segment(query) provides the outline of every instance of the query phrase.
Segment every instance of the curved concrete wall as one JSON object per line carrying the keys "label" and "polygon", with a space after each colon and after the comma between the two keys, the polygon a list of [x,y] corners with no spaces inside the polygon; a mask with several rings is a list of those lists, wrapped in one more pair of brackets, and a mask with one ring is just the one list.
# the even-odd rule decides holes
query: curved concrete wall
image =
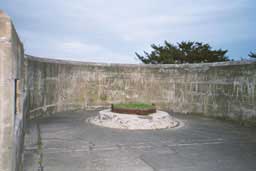
{"label": "curved concrete wall", "polygon": [[61,111],[95,108],[100,107],[109,107],[111,103],[137,101],[142,102],[155,103],[160,109],[177,112],[186,113],[202,113],[206,115],[215,116],[227,117],[235,119],[256,119],[256,63],[250,62],[233,62],[213,64],[171,65],[125,65],[97,64],[65,61],[44,59],[28,56],[24,59],[23,46],[9,17],[0,10],[0,170],[11,171],[22,170],[22,156],[24,136],[24,128],[28,115],[30,118],[49,115]]}
{"label": "curved concrete wall", "polygon": [[60,111],[101,107],[107,107],[112,103],[137,101],[155,103],[160,109],[171,111],[185,113],[202,113],[206,115],[228,117],[236,119],[248,119],[256,116],[256,63],[250,62],[234,62],[206,64],[163,65],[132,65],[110,64],[98,64],[66,61],[37,58],[28,55],[26,58],[30,105],[29,106],[31,117],[50,114]]}

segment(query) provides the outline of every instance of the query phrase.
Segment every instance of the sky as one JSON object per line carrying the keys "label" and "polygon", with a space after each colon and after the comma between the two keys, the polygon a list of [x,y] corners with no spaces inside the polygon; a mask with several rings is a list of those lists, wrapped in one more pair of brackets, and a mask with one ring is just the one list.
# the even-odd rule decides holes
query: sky
{"label": "sky", "polygon": [[12,19],[18,33],[25,47],[25,53],[36,56],[61,59],[106,63],[141,63],[136,57],[135,52],[142,54],[145,51],[151,51],[150,45],[155,44],[160,45],[166,40],[174,44],[183,41],[196,41],[208,43],[215,49],[226,49],[229,51],[227,55],[232,59],[238,60],[243,57],[247,57],[250,51],[256,51],[256,0],[144,0],[56,0],[1,0],[0,5],[0,9],[6,12]]}

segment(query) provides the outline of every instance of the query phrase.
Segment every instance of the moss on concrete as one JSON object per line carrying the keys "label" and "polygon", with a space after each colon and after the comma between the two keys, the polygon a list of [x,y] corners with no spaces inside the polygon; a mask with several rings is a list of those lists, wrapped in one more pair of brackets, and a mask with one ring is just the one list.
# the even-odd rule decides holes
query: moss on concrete
{"label": "moss on concrete", "polygon": [[202,116],[209,118],[217,119],[218,120],[232,123],[242,125],[240,126],[251,127],[256,127],[256,117],[252,117],[249,119],[245,119],[240,116],[238,117],[234,117],[232,118],[228,116],[219,116],[207,115],[203,113],[189,113],[187,114]]}

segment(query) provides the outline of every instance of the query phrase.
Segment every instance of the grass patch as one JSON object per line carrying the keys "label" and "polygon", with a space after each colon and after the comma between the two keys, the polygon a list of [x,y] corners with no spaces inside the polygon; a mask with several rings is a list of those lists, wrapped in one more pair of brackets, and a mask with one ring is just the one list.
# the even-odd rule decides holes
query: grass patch
{"label": "grass patch", "polygon": [[114,109],[115,108],[124,109],[140,109],[144,110],[151,109],[155,109],[155,106],[153,104],[139,103],[121,103],[117,104],[113,104]]}

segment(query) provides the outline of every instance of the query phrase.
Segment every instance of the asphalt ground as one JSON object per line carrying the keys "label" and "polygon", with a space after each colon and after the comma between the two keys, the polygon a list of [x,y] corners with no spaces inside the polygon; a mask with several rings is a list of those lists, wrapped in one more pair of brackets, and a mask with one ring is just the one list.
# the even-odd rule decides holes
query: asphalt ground
{"label": "asphalt ground", "polygon": [[249,128],[243,127],[237,124],[205,117],[191,115],[171,114],[183,123],[177,128],[161,130],[136,131],[105,128],[93,125],[86,122],[87,118],[98,113],[98,111],[78,111],[70,112],[58,113],[52,116],[38,120],[31,121],[26,135],[24,171],[37,171],[41,170],[46,171],[256,171],[256,128]]}

